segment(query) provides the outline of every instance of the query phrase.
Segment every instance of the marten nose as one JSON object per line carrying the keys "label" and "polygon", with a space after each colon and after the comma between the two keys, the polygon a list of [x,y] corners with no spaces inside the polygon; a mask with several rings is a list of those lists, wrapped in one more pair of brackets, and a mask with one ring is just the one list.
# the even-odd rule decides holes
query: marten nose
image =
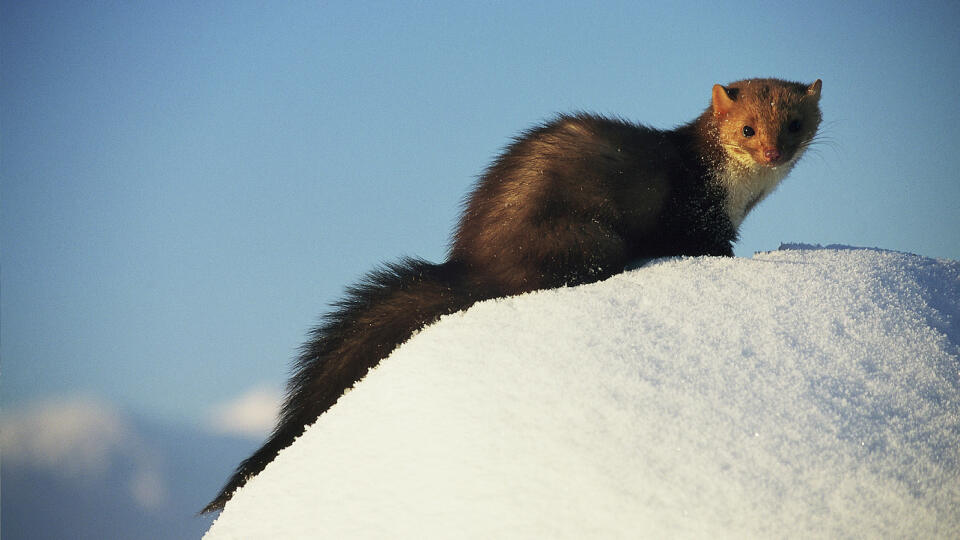
{"label": "marten nose", "polygon": [[773,163],[779,160],[781,156],[780,151],[776,148],[772,148],[764,150],[764,156],[768,162]]}

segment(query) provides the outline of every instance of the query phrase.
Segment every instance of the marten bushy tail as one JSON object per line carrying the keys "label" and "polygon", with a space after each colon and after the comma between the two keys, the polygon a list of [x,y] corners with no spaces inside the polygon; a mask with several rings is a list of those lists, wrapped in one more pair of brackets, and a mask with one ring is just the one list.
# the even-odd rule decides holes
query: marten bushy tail
{"label": "marten bushy tail", "polygon": [[333,305],[334,310],[326,315],[303,347],[287,389],[287,397],[277,426],[265,444],[250,457],[241,463],[216,498],[205,507],[203,513],[219,510],[248,479],[258,474],[275,458],[279,451],[290,445],[310,425],[373,367],[418,330],[445,315],[465,309],[477,301],[498,295],[479,282],[471,282],[461,264],[452,261],[441,264],[433,264],[423,260],[408,258],[370,273],[357,285],[347,289],[346,297]]}

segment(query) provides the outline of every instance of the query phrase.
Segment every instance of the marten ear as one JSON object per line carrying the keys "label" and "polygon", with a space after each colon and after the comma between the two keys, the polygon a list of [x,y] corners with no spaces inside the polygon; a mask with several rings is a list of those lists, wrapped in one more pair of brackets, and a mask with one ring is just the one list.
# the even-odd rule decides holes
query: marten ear
{"label": "marten ear", "polygon": [[819,78],[814,83],[809,86],[807,90],[807,95],[811,97],[816,100],[819,100],[821,94],[822,82]]}
{"label": "marten ear", "polygon": [[735,103],[727,89],[723,86],[719,84],[714,84],[712,92],[712,106],[714,114],[719,116],[727,113],[734,107]]}

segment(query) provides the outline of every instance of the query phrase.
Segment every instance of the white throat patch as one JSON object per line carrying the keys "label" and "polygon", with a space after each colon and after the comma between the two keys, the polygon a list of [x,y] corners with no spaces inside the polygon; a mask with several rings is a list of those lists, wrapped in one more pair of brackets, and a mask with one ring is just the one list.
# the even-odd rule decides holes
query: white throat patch
{"label": "white throat patch", "polygon": [[759,202],[773,191],[782,180],[790,171],[799,156],[796,156],[788,162],[776,167],[768,167],[756,165],[750,166],[744,166],[734,160],[729,160],[727,166],[719,173],[719,180],[726,189],[726,197],[724,203],[726,213],[736,228],[738,228],[750,210]]}

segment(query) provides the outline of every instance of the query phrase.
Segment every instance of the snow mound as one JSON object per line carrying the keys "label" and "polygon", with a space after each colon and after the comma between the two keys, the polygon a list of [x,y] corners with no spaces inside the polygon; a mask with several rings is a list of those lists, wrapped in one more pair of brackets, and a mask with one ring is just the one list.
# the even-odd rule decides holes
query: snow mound
{"label": "snow mound", "polygon": [[658,260],[600,283],[484,302],[444,319],[405,343],[234,497],[208,532],[207,538],[426,538],[891,537],[960,538],[960,262],[872,249],[792,245],[750,258],[685,258]]}

